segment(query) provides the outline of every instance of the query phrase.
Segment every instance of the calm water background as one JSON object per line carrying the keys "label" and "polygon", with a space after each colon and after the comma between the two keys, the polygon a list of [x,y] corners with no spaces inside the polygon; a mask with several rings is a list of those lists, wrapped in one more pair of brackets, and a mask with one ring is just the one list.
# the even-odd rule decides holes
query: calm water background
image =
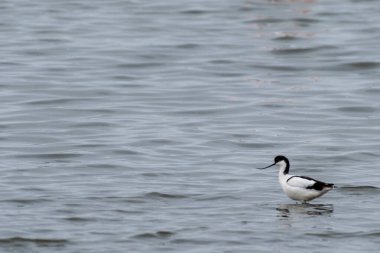
{"label": "calm water background", "polygon": [[[218,1],[138,1],[93,1],[87,0],[51,1],[12,0],[0,2],[0,88],[1,169],[0,182],[0,252],[311,252],[377,252],[380,248],[380,59],[380,6],[377,1],[322,0],[266,1],[262,0]],[[290,157],[293,174],[302,174],[338,184],[338,188],[308,205],[297,205],[280,191],[276,169],[261,171],[254,169],[270,164],[277,153]]]}

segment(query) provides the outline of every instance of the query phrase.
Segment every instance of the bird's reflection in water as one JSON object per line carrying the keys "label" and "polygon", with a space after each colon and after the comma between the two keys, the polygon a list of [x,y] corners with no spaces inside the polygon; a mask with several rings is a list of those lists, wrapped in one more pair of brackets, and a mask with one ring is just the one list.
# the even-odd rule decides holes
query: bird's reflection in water
{"label": "bird's reflection in water", "polygon": [[331,204],[313,204],[305,203],[303,204],[281,204],[276,208],[279,213],[279,217],[288,218],[293,215],[298,216],[302,215],[313,216],[330,215],[334,210],[334,206]]}

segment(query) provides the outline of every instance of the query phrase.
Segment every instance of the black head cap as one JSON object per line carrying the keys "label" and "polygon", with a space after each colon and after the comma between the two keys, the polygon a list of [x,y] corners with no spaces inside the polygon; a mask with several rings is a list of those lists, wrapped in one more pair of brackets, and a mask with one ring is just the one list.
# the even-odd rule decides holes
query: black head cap
{"label": "black head cap", "polygon": [[289,161],[285,156],[279,155],[275,157],[274,162],[277,163],[281,161],[286,161],[284,162],[289,163]]}
{"label": "black head cap", "polygon": [[279,155],[277,156],[276,156],[274,160],[275,164],[281,161],[284,161],[286,163],[286,167],[284,173],[284,174],[288,174],[289,173],[289,169],[290,165],[289,161],[285,156]]}

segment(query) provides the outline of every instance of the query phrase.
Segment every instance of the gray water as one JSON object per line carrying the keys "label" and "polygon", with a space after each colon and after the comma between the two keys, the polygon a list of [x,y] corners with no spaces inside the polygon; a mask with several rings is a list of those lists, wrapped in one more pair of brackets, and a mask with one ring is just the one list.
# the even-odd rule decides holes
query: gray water
{"label": "gray water", "polygon": [[[380,6],[377,1],[314,0],[164,1],[96,1],[92,0],[44,1],[13,0],[0,2],[0,81],[1,172],[0,177],[0,252],[285,252],[379,252],[380,246],[380,59]],[[272,163],[276,154],[286,155],[291,161],[291,173],[305,175],[336,184],[337,188],[307,205],[297,204],[283,194],[278,183],[276,169],[255,170]]]}

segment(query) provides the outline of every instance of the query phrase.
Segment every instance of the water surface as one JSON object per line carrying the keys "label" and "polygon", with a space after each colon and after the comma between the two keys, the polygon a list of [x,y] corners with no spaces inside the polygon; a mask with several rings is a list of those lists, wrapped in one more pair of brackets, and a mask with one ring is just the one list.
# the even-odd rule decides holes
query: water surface
{"label": "water surface", "polygon": [[[380,145],[379,28],[379,5],[374,1],[253,1],[249,0],[233,1],[88,1],[82,0],[33,2],[17,0],[0,4],[1,88],[0,99],[1,145],[0,250],[6,252],[290,252],[377,252],[380,241],[380,174],[378,167]],[[263,171],[254,169],[270,164],[277,153],[289,156],[292,173],[305,175],[336,184],[339,188],[306,205],[296,204],[281,192],[275,169]]]}

